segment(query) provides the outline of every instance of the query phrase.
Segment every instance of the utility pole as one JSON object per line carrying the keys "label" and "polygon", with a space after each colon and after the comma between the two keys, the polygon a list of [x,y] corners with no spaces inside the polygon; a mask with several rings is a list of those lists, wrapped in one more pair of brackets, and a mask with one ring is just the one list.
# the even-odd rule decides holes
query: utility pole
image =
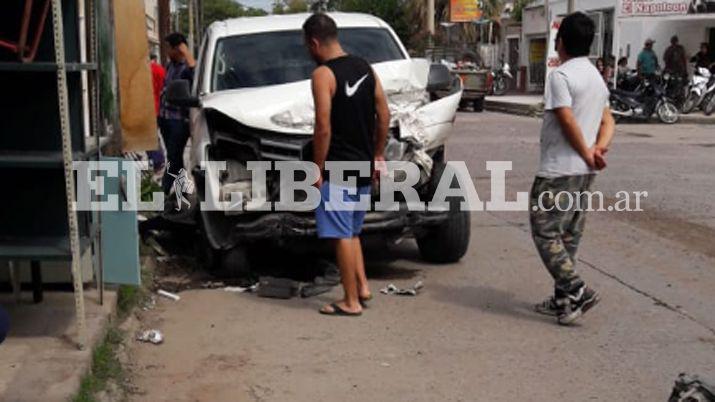
{"label": "utility pole", "polygon": [[427,27],[429,34],[429,45],[432,46],[435,33],[435,0],[427,0]]}
{"label": "utility pole", "polygon": [[575,0],[568,0],[567,7],[567,13],[570,14],[574,12],[575,12]]}
{"label": "utility pole", "polygon": [[546,22],[546,35],[547,41],[546,45],[548,48],[551,38],[550,39],[551,24],[550,11],[549,6],[550,0],[545,0],[544,3],[544,14]]}
{"label": "utility pole", "polygon": [[171,19],[170,0],[158,0],[159,37],[160,45],[160,64],[164,64],[168,57],[168,45],[163,39],[170,33],[171,27]]}
{"label": "utility pole", "polygon": [[194,0],[188,0],[188,39],[189,45],[188,43],[189,50],[193,56],[194,53],[194,21],[195,23],[194,16]]}

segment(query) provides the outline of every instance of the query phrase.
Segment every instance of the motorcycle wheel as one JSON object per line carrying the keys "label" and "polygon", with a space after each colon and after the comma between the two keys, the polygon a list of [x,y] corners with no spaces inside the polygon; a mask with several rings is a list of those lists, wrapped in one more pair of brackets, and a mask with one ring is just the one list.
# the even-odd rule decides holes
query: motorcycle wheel
{"label": "motorcycle wheel", "polygon": [[502,76],[494,81],[494,86],[493,91],[494,95],[499,96],[501,96],[505,94],[507,90],[507,85],[506,80]]}
{"label": "motorcycle wheel", "polygon": [[687,114],[691,112],[696,108],[699,97],[697,94],[691,93],[686,99],[684,103],[683,104],[681,112],[684,114]]}
{"label": "motorcycle wheel", "polygon": [[656,112],[661,122],[667,124],[672,124],[676,123],[679,119],[679,114],[678,109],[676,105],[670,101],[662,101],[657,107]]}
{"label": "motorcycle wheel", "polygon": [[711,95],[706,103],[703,108],[703,111],[706,116],[710,116],[715,110],[715,96]]}

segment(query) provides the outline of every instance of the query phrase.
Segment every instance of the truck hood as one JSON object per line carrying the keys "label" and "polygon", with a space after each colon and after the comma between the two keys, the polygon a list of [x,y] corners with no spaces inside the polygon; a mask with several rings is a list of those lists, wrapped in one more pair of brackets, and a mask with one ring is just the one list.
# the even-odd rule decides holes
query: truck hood
{"label": "truck hood", "polygon": [[[313,134],[314,110],[310,84],[310,80],[271,86],[221,91],[202,96],[203,109],[214,109],[236,120],[242,124],[253,128],[292,134]],[[426,88],[430,64],[426,59],[412,59],[377,63],[372,66],[382,84],[394,116],[396,111],[403,113],[417,110],[428,102]],[[452,120],[454,109],[446,119]],[[392,125],[397,124],[397,120],[393,119]]]}

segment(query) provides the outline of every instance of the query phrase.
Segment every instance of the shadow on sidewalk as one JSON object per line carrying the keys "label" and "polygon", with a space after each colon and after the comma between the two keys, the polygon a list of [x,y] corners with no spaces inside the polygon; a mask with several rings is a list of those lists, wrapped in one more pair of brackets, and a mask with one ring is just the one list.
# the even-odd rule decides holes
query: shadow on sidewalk
{"label": "shadow on sidewalk", "polygon": [[554,318],[538,314],[533,309],[533,305],[538,301],[532,301],[528,302],[516,299],[513,293],[498,289],[486,286],[450,286],[434,284],[429,287],[429,292],[436,300],[461,306],[471,308],[475,308],[490,314],[502,315],[552,325],[555,323]]}

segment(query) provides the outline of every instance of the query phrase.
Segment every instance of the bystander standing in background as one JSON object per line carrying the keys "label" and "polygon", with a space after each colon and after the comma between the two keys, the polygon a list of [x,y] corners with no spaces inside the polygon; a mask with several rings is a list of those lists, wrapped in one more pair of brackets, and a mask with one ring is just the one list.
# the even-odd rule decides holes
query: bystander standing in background
{"label": "bystander standing in background", "polygon": [[[173,176],[169,174],[178,175],[180,170],[184,168],[183,157],[184,149],[190,135],[187,109],[168,104],[163,98],[160,105],[159,124],[167,153],[166,158],[169,163],[162,181],[162,188],[167,195],[172,188]],[[196,62],[187,45],[186,37],[180,33],[171,33],[164,40],[171,46],[168,53],[170,60],[167,66],[164,82],[164,90],[172,81],[181,79],[192,81]]]}
{"label": "bystander standing in background", "polygon": [[653,44],[656,42],[652,39],[648,38],[645,42],[643,49],[638,56],[637,63],[637,70],[640,76],[647,79],[653,78],[660,68],[658,58],[653,49]]}
{"label": "bystander standing in background", "polygon": [[672,36],[670,41],[671,45],[666,49],[663,56],[664,64],[664,71],[679,77],[687,77],[687,60],[685,48],[679,44],[679,39],[677,35]]}
{"label": "bystander standing in background", "polygon": [[[157,119],[157,127],[159,124],[160,100],[164,84],[165,74],[165,69],[157,62],[158,56],[153,53],[150,56],[150,66],[152,77],[152,85],[154,100],[155,112]],[[155,172],[159,172],[164,166],[165,158],[160,138],[158,149],[157,150],[147,151],[147,155],[152,163],[153,168]]]}

